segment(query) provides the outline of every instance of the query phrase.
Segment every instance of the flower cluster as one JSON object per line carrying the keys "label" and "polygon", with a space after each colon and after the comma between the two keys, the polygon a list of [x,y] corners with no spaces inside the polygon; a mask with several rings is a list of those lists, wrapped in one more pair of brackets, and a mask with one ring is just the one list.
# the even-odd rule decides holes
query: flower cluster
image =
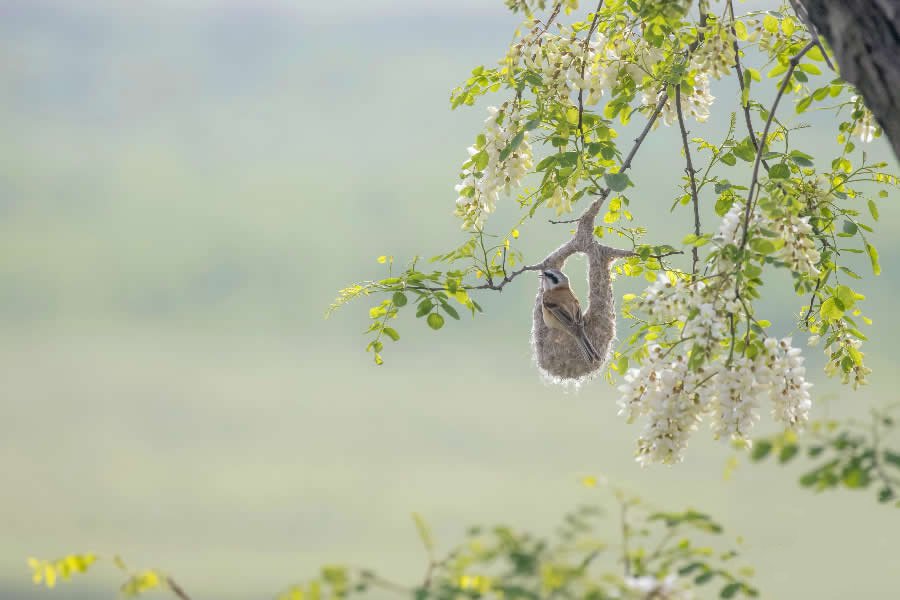
{"label": "flower cluster", "polygon": [[554,208],[557,216],[571,212],[572,210],[576,192],[577,182],[575,178],[570,178],[565,186],[560,185],[556,185],[552,195],[547,199],[546,203],[549,208]]}
{"label": "flower cluster", "polygon": [[699,71],[707,73],[717,80],[728,74],[730,70],[736,64],[736,54],[734,48],[734,39],[729,30],[723,27],[717,27],[704,31],[704,42],[699,46],[692,57],[692,66]]}
{"label": "flower cluster", "polygon": [[512,46],[507,56],[507,63],[514,67],[521,63],[524,67],[540,74],[549,96],[565,102],[571,95],[583,91],[588,93],[585,98],[588,105],[596,104],[604,94],[616,85],[619,69],[619,58],[614,50],[608,48],[607,40],[602,34],[595,34],[589,43],[579,38],[573,27],[559,26],[559,34],[549,34],[536,24],[520,41]]}
{"label": "flower cluster", "polygon": [[518,105],[505,102],[500,108],[488,107],[489,115],[485,122],[485,130],[474,146],[468,148],[470,158],[463,166],[461,181],[455,188],[458,193],[456,214],[464,220],[464,227],[480,226],[483,222],[484,214],[495,210],[497,200],[501,191],[509,194],[514,187],[518,186],[533,166],[533,156],[527,133],[524,128]]}
{"label": "flower cluster", "polygon": [[[745,205],[736,201],[724,216],[720,224],[717,240],[724,244],[738,244],[742,236],[744,215],[746,210]],[[753,225],[757,215],[755,212],[751,217],[751,226]]]}
{"label": "flower cluster", "polygon": [[820,253],[816,248],[809,216],[801,217],[792,213],[788,213],[781,217],[772,219],[767,224],[767,228],[775,232],[784,243],[778,252],[777,257],[793,271],[815,277],[819,275],[817,265],[820,259]]}
{"label": "flower cluster", "polygon": [[735,352],[732,334],[727,325],[733,319],[746,317],[742,304],[730,287],[707,286],[702,281],[672,280],[664,275],[649,287],[635,305],[652,324],[681,323],[680,338],[665,344],[651,344],[638,367],[627,370],[620,388],[620,413],[631,421],[638,417],[647,417],[647,425],[638,441],[637,459],[641,464],[679,462],[690,437],[705,417],[710,417],[715,435],[748,443],[751,429],[759,419],[759,400],[766,395],[771,399],[773,417],[789,428],[800,427],[806,422],[811,403],[801,352],[792,346],[790,339],[745,340],[741,352]]}
{"label": "flower cluster", "polygon": [[[709,76],[705,73],[699,72],[695,75],[695,83],[693,89],[682,88],[681,99],[681,108],[683,115],[692,117],[699,122],[704,122],[710,117],[710,109],[715,99],[710,90]],[[669,127],[677,122],[677,112],[674,98],[668,98],[660,113],[660,117],[654,124],[654,128],[658,127],[660,121]],[[643,91],[643,102],[645,106],[652,107],[658,103],[665,91],[659,90],[651,85],[647,85]]]}

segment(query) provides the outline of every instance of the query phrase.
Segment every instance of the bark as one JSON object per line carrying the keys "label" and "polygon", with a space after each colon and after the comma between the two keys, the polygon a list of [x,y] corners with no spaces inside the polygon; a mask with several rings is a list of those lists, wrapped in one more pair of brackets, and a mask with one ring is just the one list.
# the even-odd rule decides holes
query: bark
{"label": "bark", "polygon": [[867,106],[871,109],[892,146],[896,157],[900,159],[900,65],[900,0],[799,0],[819,34],[829,43],[840,68],[842,78],[856,86]]}

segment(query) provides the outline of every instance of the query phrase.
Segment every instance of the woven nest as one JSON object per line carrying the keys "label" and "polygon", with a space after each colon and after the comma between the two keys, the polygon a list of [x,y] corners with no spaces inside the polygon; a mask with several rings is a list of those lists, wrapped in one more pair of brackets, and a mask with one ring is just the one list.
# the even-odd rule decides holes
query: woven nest
{"label": "woven nest", "polygon": [[544,322],[542,312],[542,291],[539,284],[533,315],[533,326],[531,340],[534,358],[543,375],[556,383],[579,383],[599,372],[607,360],[615,334],[616,315],[611,283],[610,266],[614,260],[632,255],[632,252],[617,249],[598,244],[593,237],[593,215],[588,219],[582,219],[575,237],[548,256],[540,265],[542,269],[553,268],[562,270],[568,258],[576,253],[586,254],[588,262],[588,291],[587,304],[584,314],[585,331],[603,360],[596,363],[588,363],[574,339],[565,332],[548,328]]}

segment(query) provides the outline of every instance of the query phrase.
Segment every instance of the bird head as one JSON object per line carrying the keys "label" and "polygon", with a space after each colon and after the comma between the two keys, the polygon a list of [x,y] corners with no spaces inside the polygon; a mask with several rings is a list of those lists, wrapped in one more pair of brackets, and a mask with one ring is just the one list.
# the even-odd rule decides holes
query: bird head
{"label": "bird head", "polygon": [[569,281],[567,276],[560,270],[551,268],[541,271],[541,284],[543,292],[562,287],[569,287]]}

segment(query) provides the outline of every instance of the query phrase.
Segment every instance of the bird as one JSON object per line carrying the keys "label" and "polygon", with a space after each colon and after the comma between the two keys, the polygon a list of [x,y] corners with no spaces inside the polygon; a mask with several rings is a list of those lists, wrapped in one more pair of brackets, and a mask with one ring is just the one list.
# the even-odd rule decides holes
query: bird
{"label": "bird", "polygon": [[586,334],[583,314],[578,300],[570,286],[568,277],[561,270],[551,268],[541,271],[542,309],[542,314],[544,322],[548,328],[564,332],[573,337],[586,361],[591,364],[601,361],[600,355]]}

